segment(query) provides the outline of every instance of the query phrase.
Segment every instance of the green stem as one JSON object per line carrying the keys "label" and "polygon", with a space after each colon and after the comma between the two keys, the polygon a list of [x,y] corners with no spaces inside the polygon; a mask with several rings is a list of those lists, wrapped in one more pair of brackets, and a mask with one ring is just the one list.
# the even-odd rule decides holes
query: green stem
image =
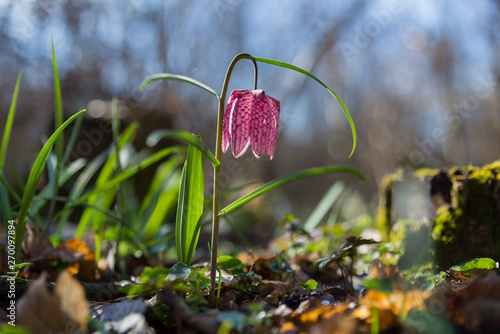
{"label": "green stem", "polygon": [[[213,215],[212,228],[211,251],[210,274],[210,287],[209,302],[211,306],[215,305],[216,270],[217,266],[218,231],[219,229],[219,189],[220,165],[214,165],[213,201]],[[248,53],[240,53],[234,57],[228,67],[219,99],[217,131],[216,146],[216,158],[220,163],[221,159],[222,149],[222,134],[223,128],[224,108],[227,90],[231,74],[234,67],[237,62],[242,59],[251,59],[254,65],[255,72],[254,89],[257,87],[257,65],[255,60]]]}

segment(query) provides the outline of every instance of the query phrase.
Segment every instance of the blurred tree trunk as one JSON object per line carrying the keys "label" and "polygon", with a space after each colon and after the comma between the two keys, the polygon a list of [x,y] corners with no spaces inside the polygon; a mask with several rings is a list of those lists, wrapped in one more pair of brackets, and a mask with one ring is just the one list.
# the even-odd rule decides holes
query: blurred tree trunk
{"label": "blurred tree trunk", "polygon": [[[423,169],[405,173],[400,171],[386,176],[380,190],[380,201],[378,213],[378,224],[390,241],[404,240],[406,248],[404,261],[407,266],[428,260],[430,254],[434,254],[436,264],[446,268],[479,257],[488,257],[496,260],[500,260],[500,159],[483,167],[468,166],[462,167],[453,167],[447,170]],[[415,182],[427,190],[428,210],[419,216],[407,211],[401,210],[400,205],[394,206],[403,191],[400,185]],[[429,255],[421,254],[426,240],[432,240]],[[415,203],[406,203],[411,206]]]}

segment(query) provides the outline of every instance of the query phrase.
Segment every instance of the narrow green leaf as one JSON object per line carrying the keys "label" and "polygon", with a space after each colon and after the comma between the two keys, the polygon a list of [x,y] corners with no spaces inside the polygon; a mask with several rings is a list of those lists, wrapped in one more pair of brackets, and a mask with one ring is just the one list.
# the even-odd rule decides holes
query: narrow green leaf
{"label": "narrow green leaf", "polygon": [[326,193],[318,204],[305,222],[304,227],[305,231],[310,232],[316,228],[338,198],[344,189],[345,187],[343,182],[339,181],[334,183]]}
{"label": "narrow green leaf", "polygon": [[18,222],[16,234],[16,262],[19,262],[20,251],[25,231],[28,214],[34,194],[45,164],[51,149],[58,137],[63,133],[64,129],[86,111],[82,110],[72,116],[65,122],[52,134],[43,147],[38,156],[31,170],[23,195],[18,217]]}
{"label": "narrow green leaf", "polygon": [[352,150],[349,156],[350,157],[352,156],[355,150],[357,143],[357,138],[355,126],[351,116],[347,108],[339,96],[327,85],[322,81],[315,76],[308,72],[296,66],[280,61],[264,58],[255,57],[251,57],[245,56],[244,58],[249,59],[253,59],[257,61],[274,65],[282,67],[296,71],[309,77],[316,81],[329,91],[330,93],[337,101],[342,108],[347,118],[350,125],[353,139],[353,143]]}
{"label": "narrow green leaf", "polygon": [[165,223],[165,219],[170,212],[174,212],[177,201],[180,178],[180,173],[178,167],[182,161],[178,156],[174,156],[161,165],[157,170],[149,191],[145,197],[139,214],[145,223],[141,224],[141,234],[147,239],[153,239],[157,234],[162,224]]}
{"label": "narrow green leaf", "polygon": [[201,217],[203,212],[204,190],[204,183],[202,159],[202,153],[194,146],[190,145],[188,149],[188,153],[181,177],[181,183],[179,192],[178,207],[176,221],[176,242],[178,261],[190,264],[196,248],[201,227]]}
{"label": "narrow green leaf", "polygon": [[178,199],[176,220],[175,231],[175,241],[177,257],[178,262],[182,262],[184,255],[184,250],[183,252],[184,244],[182,238],[182,228],[183,212],[184,204],[183,204],[185,197],[186,185],[185,187],[186,181],[186,171],[187,161],[186,161],[182,170],[179,191]]}
{"label": "narrow green leaf", "polygon": [[158,80],[168,80],[179,81],[189,83],[202,89],[210,93],[219,99],[220,97],[216,91],[210,87],[196,80],[186,76],[167,73],[158,74],[152,75],[148,77],[143,81],[139,87],[140,90],[142,90],[146,87],[152,82]]}
{"label": "narrow green leaf", "polygon": [[88,193],[80,197],[76,203],[77,205],[82,203],[91,197],[110,189],[114,187],[121,182],[127,179],[136,174],[140,171],[159,161],[165,157],[177,152],[184,152],[184,148],[176,146],[172,146],[174,147],[169,147],[158,152],[143,161],[139,164],[124,171],[120,174],[113,178],[109,179],[105,182],[101,183],[94,189]]}
{"label": "narrow green leaf", "polygon": [[[53,189],[51,184],[47,184],[38,194],[39,195],[35,196],[30,209],[29,215],[32,216],[36,215],[43,206],[47,202],[47,198],[56,198],[52,191]],[[86,159],[81,158],[74,161],[67,166],[61,170],[59,177],[58,184],[61,185],[65,184],[70,178],[86,165]],[[49,157],[54,154],[50,153]]]}
{"label": "narrow green leaf", "polygon": [[[170,182],[170,179],[174,178],[175,174],[179,176],[177,181],[181,181],[180,180],[180,173],[176,173],[178,168],[181,163],[185,161],[185,156],[181,159],[179,156],[175,156],[168,159],[160,165],[158,167],[155,172],[154,178],[149,185],[148,190],[143,199],[139,213],[143,221],[147,220],[147,217],[150,215],[161,192],[165,190]],[[175,199],[179,195],[176,193]],[[178,182],[177,183],[178,188]]]}
{"label": "narrow green leaf", "polygon": [[87,185],[90,180],[94,175],[97,171],[100,166],[102,166],[106,159],[107,152],[102,152],[89,163],[78,177],[68,196],[68,201],[65,206],[61,211],[61,216],[59,220],[58,231],[58,238],[62,240],[62,236],[64,229],[65,225],[73,211],[74,206],[70,204],[78,199]]}
{"label": "narrow green leaf", "polygon": [[365,181],[363,175],[358,171],[348,167],[340,166],[328,166],[322,167],[308,169],[287,175],[272,181],[262,186],[232,203],[220,211],[220,215],[224,215],[251,200],[263,194],[264,193],[283,185],[309,177],[329,173],[350,173],[356,175],[361,181]]}
{"label": "narrow green leaf", "polygon": [[81,123],[82,125],[83,118],[78,118],[75,122],[73,127],[71,131],[70,139],[66,145],[66,149],[63,156],[61,163],[62,166],[64,166],[68,160],[75,144],[77,138],[80,133]]}
{"label": "narrow green leaf", "polygon": [[21,198],[17,192],[15,190],[0,173],[0,186],[6,187],[5,188],[5,189],[13,198],[17,205],[18,206],[20,206],[21,202]]}
{"label": "narrow green leaf", "polygon": [[6,155],[7,151],[7,147],[9,142],[14,119],[15,111],[22,75],[22,70],[18,75],[11,103],[8,116],[5,125],[0,151],[0,173],[2,173]]}
{"label": "narrow green leaf", "polygon": [[[52,55],[52,59],[54,74],[54,87],[55,109],[55,128],[58,129],[62,125],[63,121],[63,115],[62,100],[60,83],[57,66],[54,48],[53,37],[51,43]],[[62,161],[63,149],[64,143],[64,139],[61,135],[57,140],[56,149],[56,153],[58,164]]]}
{"label": "narrow green leaf", "polygon": [[379,334],[380,332],[380,322],[379,311],[377,307],[376,306],[372,306],[370,309],[372,320],[372,322],[370,330],[370,334]]}
{"label": "narrow green leaf", "polygon": [[[0,176],[4,177],[3,176],[3,166],[5,161],[7,150],[8,145],[13,124],[18,95],[22,76],[22,71],[20,71],[18,75],[10,107],[9,112],[5,126],[2,140],[0,150]],[[8,194],[6,187],[2,184],[0,184],[0,204],[1,218],[5,223],[12,218],[9,201]]]}
{"label": "narrow green leaf", "polygon": [[[117,145],[118,147],[111,151],[111,153],[102,168],[96,181],[96,189],[100,189],[100,191],[93,191],[80,198],[77,203],[81,203],[88,198],[88,203],[92,205],[98,205],[109,208],[115,196],[116,189],[111,189],[112,186],[107,187],[105,192],[101,188],[109,185],[109,181],[116,169],[116,157],[119,153],[120,150],[131,142],[138,128],[138,124],[134,122],[126,128],[124,132],[121,135]],[[83,213],[80,219],[77,230],[76,238],[81,238],[86,229],[91,223],[96,227],[104,221],[104,215],[96,212],[90,208],[87,208]]]}
{"label": "narrow green leaf", "polygon": [[204,154],[212,163],[212,165],[215,167],[221,164],[220,163],[213,154],[203,142],[200,137],[185,131],[157,130],[159,131],[155,131],[149,135],[146,141],[147,145],[151,147],[155,146],[161,139],[166,138],[170,138],[179,140],[184,141],[194,146]]}

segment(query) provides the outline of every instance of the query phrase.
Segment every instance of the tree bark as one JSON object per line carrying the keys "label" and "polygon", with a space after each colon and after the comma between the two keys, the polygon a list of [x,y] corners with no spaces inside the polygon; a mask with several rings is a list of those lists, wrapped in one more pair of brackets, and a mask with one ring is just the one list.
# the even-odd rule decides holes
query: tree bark
{"label": "tree bark", "polygon": [[[454,167],[444,170],[432,169],[421,169],[411,172],[397,172],[389,175],[381,182],[379,208],[377,218],[378,224],[388,240],[394,242],[404,240],[406,258],[415,257],[408,262],[426,259],[432,255],[436,264],[446,268],[458,264],[480,257],[487,257],[500,261],[500,159],[488,165],[481,167],[472,166]],[[422,206],[412,202],[406,203],[407,208],[420,207],[421,214],[406,210],[397,204],[400,198],[415,196],[419,191],[426,204]],[[427,239],[432,242],[427,251],[429,256],[423,256],[422,251]]]}

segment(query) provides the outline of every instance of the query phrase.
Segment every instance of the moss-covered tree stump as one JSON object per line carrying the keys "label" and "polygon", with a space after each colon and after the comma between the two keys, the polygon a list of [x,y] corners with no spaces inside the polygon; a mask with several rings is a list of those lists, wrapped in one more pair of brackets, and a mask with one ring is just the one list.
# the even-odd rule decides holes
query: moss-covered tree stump
{"label": "moss-covered tree stump", "polygon": [[429,169],[421,169],[411,172],[398,171],[385,177],[380,186],[380,200],[377,221],[387,240],[395,242],[404,240],[406,249],[405,254],[409,262],[420,262],[430,255],[435,255],[435,261],[439,266],[447,267],[479,257],[488,257],[500,261],[500,159],[483,167],[468,166],[451,168],[447,170]]}

